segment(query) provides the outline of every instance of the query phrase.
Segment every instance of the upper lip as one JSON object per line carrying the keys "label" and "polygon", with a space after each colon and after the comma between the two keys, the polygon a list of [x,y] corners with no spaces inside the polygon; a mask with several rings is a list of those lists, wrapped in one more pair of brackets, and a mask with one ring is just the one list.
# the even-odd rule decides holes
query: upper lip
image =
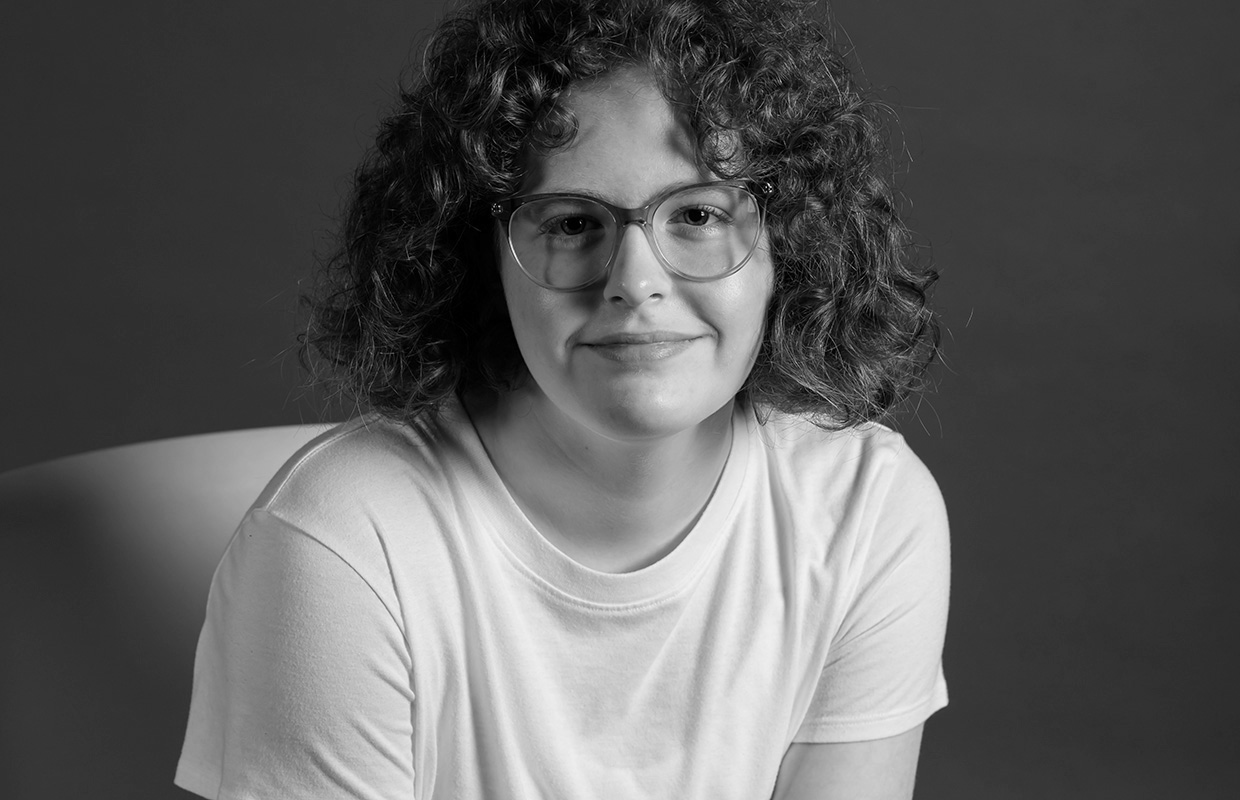
{"label": "upper lip", "polygon": [[585,342],[586,345],[635,345],[688,340],[698,338],[696,335],[667,331],[651,331],[647,332],[619,332],[597,337]]}

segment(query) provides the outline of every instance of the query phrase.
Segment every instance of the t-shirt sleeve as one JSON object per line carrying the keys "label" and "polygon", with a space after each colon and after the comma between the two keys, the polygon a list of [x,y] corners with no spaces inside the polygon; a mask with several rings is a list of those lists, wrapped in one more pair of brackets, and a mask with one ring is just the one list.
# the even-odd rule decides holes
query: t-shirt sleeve
{"label": "t-shirt sleeve", "polygon": [[794,742],[850,742],[890,737],[914,728],[947,703],[947,688],[941,665],[947,619],[950,576],[950,548],[946,513],[939,489],[923,463],[904,446],[895,460],[886,489],[876,494],[872,510],[865,515],[870,535],[858,548],[856,588],[846,614],[832,642],[807,715],[794,737]]}
{"label": "t-shirt sleeve", "polygon": [[327,545],[261,509],[248,516],[228,548],[212,582],[205,623],[198,642],[189,723],[174,782],[181,787],[207,798],[413,798],[411,662],[398,618],[379,590]]}

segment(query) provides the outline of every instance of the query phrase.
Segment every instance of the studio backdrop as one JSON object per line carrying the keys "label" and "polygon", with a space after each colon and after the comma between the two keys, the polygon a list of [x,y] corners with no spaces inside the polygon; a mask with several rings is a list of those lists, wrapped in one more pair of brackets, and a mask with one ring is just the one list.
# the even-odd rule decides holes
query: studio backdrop
{"label": "studio backdrop", "polygon": [[[953,526],[954,583],[945,665],[953,701],[927,724],[918,798],[1221,798],[1233,796],[1238,705],[1234,671],[1224,657],[1239,610],[1229,575],[1240,559],[1231,500],[1240,471],[1236,365],[1240,359],[1240,204],[1236,201],[1240,132],[1240,6],[1217,1],[1174,6],[1149,0],[918,3],[913,0],[839,0],[834,8],[852,59],[901,120],[892,132],[907,220],[943,275],[936,296],[946,332],[934,390],[894,421],[942,484]],[[4,168],[0,471],[93,449],[180,435],[335,419],[349,412],[306,389],[296,354],[300,292],[329,247],[352,171],[441,5],[422,2],[169,4],[143,0],[96,4],[51,0],[8,11],[0,51],[6,111],[0,137]],[[57,716],[36,730],[12,730],[0,704],[0,746],[38,736],[64,769],[21,779],[48,788],[37,796],[176,797],[171,781],[188,704],[196,620],[150,646],[145,667],[164,679],[133,722]],[[51,596],[0,589],[5,614],[54,614]],[[4,659],[29,665],[47,642],[10,640],[6,624]],[[149,754],[141,767],[117,760],[100,742],[142,742]],[[93,681],[91,651],[59,664],[68,683]],[[20,584],[53,587],[68,610],[90,600],[49,577]],[[0,557],[0,582],[9,587],[25,565]],[[12,704],[23,689],[15,666],[0,689]]]}

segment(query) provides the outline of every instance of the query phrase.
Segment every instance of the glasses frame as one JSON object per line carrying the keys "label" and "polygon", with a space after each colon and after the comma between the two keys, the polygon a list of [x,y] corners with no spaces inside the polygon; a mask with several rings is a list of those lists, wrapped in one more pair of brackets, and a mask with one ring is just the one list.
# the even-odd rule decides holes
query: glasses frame
{"label": "glasses frame", "polygon": [[[770,182],[757,183],[744,180],[716,180],[670,187],[657,195],[643,206],[635,208],[623,208],[607,202],[595,196],[577,193],[544,193],[512,197],[495,201],[490,206],[491,215],[502,224],[509,251],[525,276],[536,284],[551,291],[564,292],[579,291],[606,280],[617,258],[624,236],[624,228],[631,224],[639,224],[658,262],[669,273],[685,280],[701,283],[716,281],[736,273],[748,263],[757,249],[765,223],[765,209],[762,201],[774,191]],[[649,224],[660,205],[670,197],[682,191],[717,186],[724,186],[742,189],[752,198],[758,211],[758,233],[747,255],[736,265],[724,273],[703,277],[685,274],[670,264],[655,238],[653,229]],[[587,200],[604,208],[612,217],[616,225],[616,234],[610,256],[597,272],[578,285],[567,287],[549,285],[534,277],[518,256],[512,242],[510,225],[512,217],[519,208],[528,203],[549,198],[570,198]]]}

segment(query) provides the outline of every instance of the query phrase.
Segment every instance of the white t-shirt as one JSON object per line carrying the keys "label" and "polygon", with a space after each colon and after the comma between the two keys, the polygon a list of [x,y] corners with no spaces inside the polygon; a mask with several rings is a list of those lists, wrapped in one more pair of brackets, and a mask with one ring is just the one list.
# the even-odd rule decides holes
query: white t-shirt
{"label": "white t-shirt", "polygon": [[647,568],[624,574],[599,573],[570,560],[537,532],[506,490],[460,404],[454,402],[438,420],[408,426],[369,417],[345,424],[308,445],[279,472],[243,521],[214,577],[196,658],[190,719],[175,783],[203,796],[226,798],[546,798],[622,800],[629,798],[768,799],[789,743],[858,741],[891,736],[915,727],[948,702],[940,662],[948,606],[949,542],[942,500],[933,479],[900,436],[878,425],[832,434],[779,415],[760,427],[749,409],[736,411],[733,448],[714,494],[694,527],[671,553]]}

